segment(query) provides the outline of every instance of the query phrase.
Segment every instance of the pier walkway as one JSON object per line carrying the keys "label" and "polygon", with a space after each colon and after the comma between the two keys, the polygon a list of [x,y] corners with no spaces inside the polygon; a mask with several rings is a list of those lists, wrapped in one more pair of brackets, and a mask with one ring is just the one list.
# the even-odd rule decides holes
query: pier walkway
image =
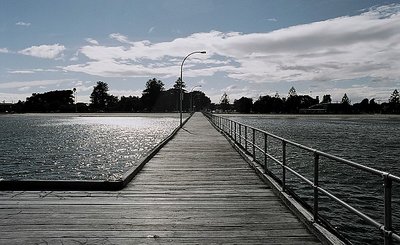
{"label": "pier walkway", "polygon": [[169,143],[162,148],[156,156],[149,161],[138,175],[122,191],[0,191],[0,244],[127,244],[186,243],[207,244],[211,243],[292,244],[319,244],[319,242],[273,193],[271,189],[259,179],[251,168],[220,133],[214,129],[203,115],[196,113]]}

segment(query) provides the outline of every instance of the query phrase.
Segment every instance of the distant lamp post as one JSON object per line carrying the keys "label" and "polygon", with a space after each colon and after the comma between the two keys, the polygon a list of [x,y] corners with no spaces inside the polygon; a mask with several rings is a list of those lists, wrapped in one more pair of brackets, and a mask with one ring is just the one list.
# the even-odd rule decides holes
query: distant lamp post
{"label": "distant lamp post", "polygon": [[75,105],[75,111],[77,114],[77,99],[76,92],[76,88],[73,88],[74,97]]}
{"label": "distant lamp post", "polygon": [[180,87],[180,127],[182,127],[182,112],[183,94],[182,86],[183,84],[183,66],[186,59],[190,56],[197,53],[200,54],[206,54],[206,51],[196,51],[187,55],[183,60],[181,65],[180,82],[181,82]]}
{"label": "distant lamp post", "polygon": [[193,103],[193,97],[192,93],[195,88],[200,88],[203,86],[199,85],[194,86],[191,90],[190,95],[190,108],[192,112],[194,112]]}

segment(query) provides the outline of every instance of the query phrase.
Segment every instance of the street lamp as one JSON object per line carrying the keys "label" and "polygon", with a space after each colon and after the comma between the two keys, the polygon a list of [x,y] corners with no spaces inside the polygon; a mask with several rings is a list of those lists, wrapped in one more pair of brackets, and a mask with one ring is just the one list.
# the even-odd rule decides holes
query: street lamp
{"label": "street lamp", "polygon": [[77,101],[76,90],[77,92],[76,88],[73,88],[74,97],[75,105],[75,111],[77,114]]}
{"label": "street lamp", "polygon": [[195,88],[200,88],[203,86],[199,85],[194,86],[191,90],[190,95],[190,108],[192,112],[194,111],[193,108],[193,97],[192,93]]}
{"label": "street lamp", "polygon": [[187,55],[183,60],[181,65],[180,82],[181,82],[180,87],[180,127],[182,127],[182,112],[183,94],[182,86],[183,84],[183,66],[186,59],[190,56],[197,53],[202,54],[206,54],[206,51],[196,51]]}

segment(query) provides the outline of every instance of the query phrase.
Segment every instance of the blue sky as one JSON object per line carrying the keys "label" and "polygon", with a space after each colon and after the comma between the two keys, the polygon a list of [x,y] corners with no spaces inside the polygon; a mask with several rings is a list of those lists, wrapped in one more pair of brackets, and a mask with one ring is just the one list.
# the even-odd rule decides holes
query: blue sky
{"label": "blue sky", "polygon": [[77,88],[79,101],[88,102],[93,87],[98,80],[109,84],[111,94],[119,96],[135,95],[140,96],[147,80],[154,77],[163,81],[166,89],[171,87],[179,76],[181,60],[190,52],[200,50],[208,51],[206,55],[193,55],[185,62],[184,79],[189,90],[198,85],[216,103],[225,91],[232,101],[243,96],[257,98],[261,95],[273,95],[277,92],[283,97],[293,85],[299,94],[308,94],[321,97],[325,94],[331,94],[334,101],[339,101],[346,92],[354,104],[367,97],[383,102],[387,100],[394,89],[400,89],[400,1],[340,0],[263,0],[257,1],[245,0],[194,0],[92,1],[52,1],[48,0],[26,1],[2,0],[0,4],[0,101],[8,102],[22,100],[34,93],[40,93],[48,91]]}

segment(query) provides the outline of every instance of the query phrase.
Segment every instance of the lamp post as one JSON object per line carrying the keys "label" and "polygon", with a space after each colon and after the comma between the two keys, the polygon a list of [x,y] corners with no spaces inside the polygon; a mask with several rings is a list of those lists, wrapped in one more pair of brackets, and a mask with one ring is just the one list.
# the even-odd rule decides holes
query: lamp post
{"label": "lamp post", "polygon": [[77,114],[77,99],[76,92],[76,88],[73,88],[74,97],[75,105],[75,111]]}
{"label": "lamp post", "polygon": [[191,89],[190,96],[190,108],[192,112],[194,111],[193,108],[193,95],[192,93],[195,88],[199,88],[203,87],[201,85],[197,85],[195,86]]}
{"label": "lamp post", "polygon": [[196,51],[187,55],[183,60],[181,65],[180,82],[181,82],[180,87],[180,127],[182,127],[182,112],[183,94],[182,86],[183,84],[183,66],[186,59],[190,56],[197,53],[202,54],[206,54],[206,51]]}

